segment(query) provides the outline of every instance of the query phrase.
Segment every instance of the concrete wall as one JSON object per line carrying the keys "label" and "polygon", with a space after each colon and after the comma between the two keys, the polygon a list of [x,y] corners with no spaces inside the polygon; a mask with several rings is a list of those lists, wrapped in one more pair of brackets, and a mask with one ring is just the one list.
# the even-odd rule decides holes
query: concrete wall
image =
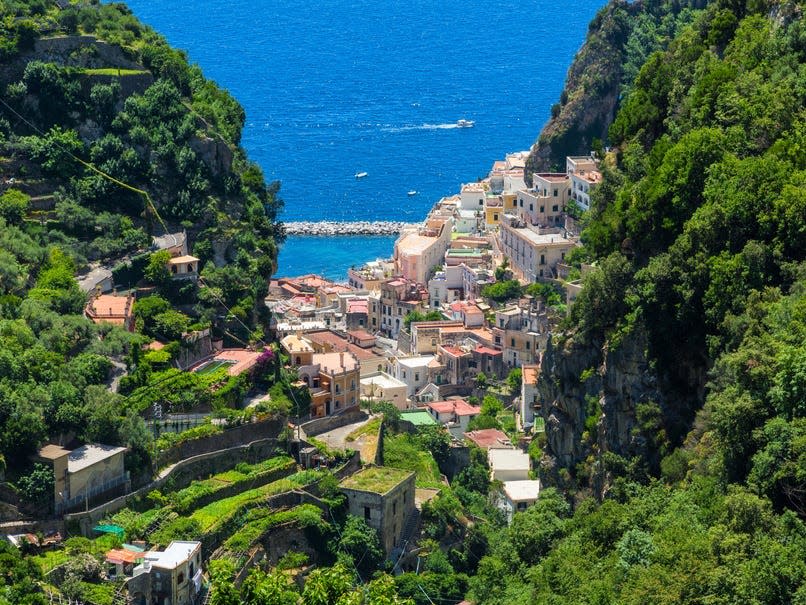
{"label": "concrete wall", "polygon": [[81,534],[88,537],[92,535],[92,526],[110,514],[119,510],[147,495],[150,491],[161,488],[170,480],[173,489],[182,489],[198,477],[218,473],[232,468],[241,461],[253,462],[269,457],[277,446],[277,440],[273,438],[266,438],[246,444],[198,455],[179,462],[163,476],[143,487],[129,494],[118,497],[88,511],[67,514],[63,517],[66,523],[78,523]]}
{"label": "concrete wall", "polygon": [[182,460],[205,453],[233,447],[261,439],[272,438],[277,438],[285,426],[285,421],[280,419],[269,419],[262,421],[249,423],[227,429],[221,433],[185,442],[171,448],[160,454],[157,460],[157,468],[163,468]]}
{"label": "concrete wall", "polygon": [[368,415],[356,406],[347,409],[340,414],[312,420],[301,425],[302,430],[309,436],[313,436],[350,424],[362,421],[367,419]]}

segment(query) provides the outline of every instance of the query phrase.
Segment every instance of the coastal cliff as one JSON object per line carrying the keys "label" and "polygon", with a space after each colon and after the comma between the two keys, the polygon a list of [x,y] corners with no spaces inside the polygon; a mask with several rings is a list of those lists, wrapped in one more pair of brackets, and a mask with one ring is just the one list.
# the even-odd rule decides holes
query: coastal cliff
{"label": "coastal cliff", "polygon": [[525,176],[527,184],[531,185],[532,172],[563,171],[566,156],[584,155],[607,141],[608,129],[614,119],[620,100],[629,90],[642,64],[653,51],[664,49],[678,29],[691,20],[696,11],[708,4],[705,0],[669,3],[655,2],[629,2],[622,0],[611,0],[590,23],[585,42],[576,55],[568,71],[560,99],[551,109],[551,117],[542,130],[527,159]]}

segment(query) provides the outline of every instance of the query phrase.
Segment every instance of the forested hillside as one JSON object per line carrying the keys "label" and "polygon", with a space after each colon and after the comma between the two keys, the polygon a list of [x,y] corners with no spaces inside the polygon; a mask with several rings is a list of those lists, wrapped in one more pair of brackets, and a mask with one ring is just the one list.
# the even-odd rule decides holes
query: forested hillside
{"label": "forested hillside", "polygon": [[[238,344],[261,339],[267,311],[263,302],[283,232],[275,217],[281,205],[275,184],[267,186],[258,167],[247,159],[238,142],[245,115],[241,107],[153,31],[139,23],[123,4],[75,3],[33,0],[0,2],[0,448],[10,479],[20,488],[23,501],[37,503],[37,476],[28,474],[29,457],[45,439],[129,445],[132,449],[126,463],[136,470],[148,469],[145,428],[137,408],[108,390],[112,368],[137,370],[120,382],[121,394],[147,383],[152,370],[165,370],[178,350],[182,332],[211,326],[216,337]],[[75,277],[100,266],[111,270],[119,287],[143,285],[160,295],[137,302],[138,334],[110,324],[95,325],[82,315],[87,298]],[[171,280],[167,251],[153,253],[152,236],[186,230],[189,253],[199,258],[200,280]],[[165,351],[143,356],[140,348],[155,337],[170,345]],[[193,390],[184,384],[184,404]]]}
{"label": "forested hillside", "polygon": [[546,431],[541,476],[574,497],[574,510],[549,500],[526,512],[483,558],[470,592],[479,603],[806,603],[806,406],[806,196],[805,179],[806,33],[801,2],[720,0],[709,5],[663,50],[650,55],[624,96],[608,134],[612,151],[604,163],[605,176],[583,230],[584,247],[574,260],[594,264],[562,333],[544,359],[542,374]]}

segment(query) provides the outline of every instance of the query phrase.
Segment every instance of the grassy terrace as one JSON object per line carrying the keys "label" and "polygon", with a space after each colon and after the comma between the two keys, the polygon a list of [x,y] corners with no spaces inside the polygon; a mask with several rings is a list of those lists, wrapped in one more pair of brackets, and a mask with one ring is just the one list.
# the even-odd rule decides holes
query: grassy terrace
{"label": "grassy terrace", "polygon": [[322,511],[316,506],[309,504],[304,504],[287,510],[275,511],[268,511],[264,509],[257,509],[250,511],[244,526],[226,540],[224,547],[231,552],[245,551],[264,534],[273,528],[288,523],[295,523],[302,527],[325,524],[322,520]]}
{"label": "grassy terrace", "polygon": [[[248,490],[234,496],[218,500],[196,510],[192,514],[175,519],[151,538],[156,542],[165,545],[172,539],[199,539],[203,535],[212,534],[247,508],[258,504],[269,497],[311,484],[325,475],[324,471],[307,470],[298,472],[290,476],[254,489]],[[187,532],[195,534],[195,538]]]}
{"label": "grassy terrace", "polygon": [[404,433],[396,435],[387,435],[384,439],[383,459],[384,465],[416,472],[416,486],[422,488],[431,488],[442,489],[444,486],[438,466],[432,455],[429,451],[421,449],[414,441],[410,435]]}
{"label": "grassy terrace", "polygon": [[273,473],[280,472],[291,474],[296,466],[294,460],[287,456],[277,456],[253,465],[239,464],[234,469],[220,473],[206,480],[195,481],[189,486],[173,494],[169,495],[168,499],[178,511],[185,512],[193,509],[200,499],[235,484],[248,484]]}
{"label": "grassy terrace", "polygon": [[340,485],[345,488],[360,490],[382,494],[389,492],[392,488],[405,479],[411,474],[411,471],[388,467],[376,467],[368,467],[343,480]]}

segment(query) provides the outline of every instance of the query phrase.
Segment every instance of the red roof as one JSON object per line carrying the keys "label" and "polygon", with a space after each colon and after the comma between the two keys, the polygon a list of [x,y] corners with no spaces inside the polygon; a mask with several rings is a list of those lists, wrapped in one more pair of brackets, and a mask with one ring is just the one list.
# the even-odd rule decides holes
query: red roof
{"label": "red roof", "polygon": [[453,400],[434,402],[430,403],[426,406],[440,414],[453,413],[458,416],[475,415],[480,414],[481,410],[479,407],[473,406],[463,400],[459,399],[457,400]]}
{"label": "red roof", "polygon": [[451,355],[455,357],[460,357],[466,354],[465,351],[453,346],[443,346],[442,349]]}
{"label": "red roof", "polygon": [[488,449],[491,447],[511,447],[511,443],[508,436],[499,429],[486,429],[466,432],[465,437],[481,448]]}
{"label": "red roof", "polygon": [[136,562],[136,560],[144,558],[144,553],[131,551],[123,549],[111,549],[106,554],[106,560],[113,563],[127,563],[131,564]]}
{"label": "red roof", "polygon": [[477,352],[482,354],[495,355],[500,355],[504,352],[481,345],[474,350]]}

